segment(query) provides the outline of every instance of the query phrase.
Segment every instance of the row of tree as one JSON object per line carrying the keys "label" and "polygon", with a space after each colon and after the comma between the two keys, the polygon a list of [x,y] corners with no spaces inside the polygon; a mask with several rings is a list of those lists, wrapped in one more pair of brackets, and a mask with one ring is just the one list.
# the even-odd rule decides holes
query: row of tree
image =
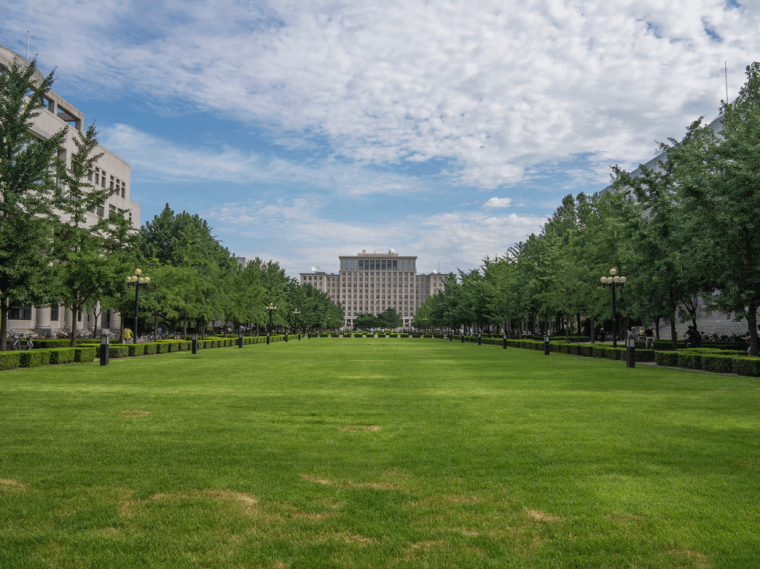
{"label": "row of tree", "polygon": [[[138,267],[152,279],[142,287],[141,306],[145,326],[169,326],[187,333],[189,327],[204,334],[209,323],[220,320],[249,330],[266,325],[271,317],[266,308],[270,304],[278,308],[272,315],[275,327],[293,327],[297,321],[303,328],[335,328],[343,325],[343,310],[332,303],[328,295],[309,285],[301,286],[276,263],[255,259],[245,267],[212,235],[210,226],[197,215],[176,214],[168,207],[139,231],[133,230],[124,213],[107,212],[105,205],[112,192],[92,184],[93,172],[99,158],[96,126],[90,125],[83,133],[67,128],[44,140],[34,136],[30,127],[43,108],[43,96],[53,87],[53,72],[41,81],[35,81],[36,61],[23,65],[16,63],[0,77],[0,350],[5,350],[9,306],[30,304],[39,307],[59,303],[73,310],[71,344],[75,347],[79,312],[95,312],[96,323],[103,310],[118,310],[123,320],[134,316],[134,293],[125,280]],[[76,148],[68,164],[59,158],[59,150],[70,131]]]}
{"label": "row of tree", "polygon": [[480,269],[451,275],[442,291],[426,300],[412,323],[419,329],[431,324],[444,328],[497,325],[510,332],[527,329],[535,331],[562,330],[569,336],[574,325],[592,337],[600,322],[611,321],[610,293],[599,282],[613,268],[628,280],[619,293],[619,311],[623,316],[619,330],[628,323],[655,324],[658,336],[660,322],[669,323],[675,345],[677,322],[691,321],[696,329],[699,307],[731,314],[738,320],[747,320],[751,355],[758,355],[757,312],[760,305],[760,65],[756,62],[747,68],[747,80],[735,102],[722,104],[722,129],[717,133],[700,119],[688,127],[686,138],[659,145],[664,158],[656,169],[641,168],[635,177],[615,166],[611,193],[568,195],[539,233],[510,248],[505,255],[485,259]]}

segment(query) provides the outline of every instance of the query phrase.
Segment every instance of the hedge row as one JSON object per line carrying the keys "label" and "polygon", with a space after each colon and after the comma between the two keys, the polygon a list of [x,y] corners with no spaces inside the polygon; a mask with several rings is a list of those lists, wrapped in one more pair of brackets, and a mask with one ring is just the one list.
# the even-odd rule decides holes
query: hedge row
{"label": "hedge row", "polygon": [[733,373],[743,376],[760,377],[760,358],[749,357],[745,355],[720,353],[710,350],[695,349],[676,352],[657,352],[655,359],[656,363],[661,366],[700,370],[717,373]]}
{"label": "hedge row", "polygon": [[[75,362],[90,362],[100,357],[101,344],[83,346],[75,348],[65,347],[4,352],[0,352],[0,371],[22,367],[35,367],[43,365],[54,365]],[[110,344],[109,349],[109,358],[133,357],[191,350],[192,341],[168,340],[152,343],[130,344]],[[237,346],[237,338],[198,340],[198,349],[204,349]],[[244,345],[266,343],[266,336],[242,338]],[[285,336],[278,335],[270,337],[272,342],[283,341]]]}
{"label": "hedge row", "polygon": [[43,365],[54,365],[75,362],[81,362],[92,361],[96,356],[96,349],[92,346],[85,346],[74,348],[56,348],[11,352],[0,352],[0,370],[14,369],[20,367],[35,367]]}

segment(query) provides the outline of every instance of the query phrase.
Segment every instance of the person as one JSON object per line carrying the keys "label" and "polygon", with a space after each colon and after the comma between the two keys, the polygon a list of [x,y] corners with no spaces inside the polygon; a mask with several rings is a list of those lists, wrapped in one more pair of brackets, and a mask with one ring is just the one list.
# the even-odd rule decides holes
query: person
{"label": "person", "polygon": [[700,338],[698,333],[696,329],[694,329],[693,325],[689,325],[687,331],[685,335],[687,343],[687,347],[699,347],[700,343]]}
{"label": "person", "polygon": [[644,333],[645,334],[646,342],[646,349],[652,349],[653,347],[653,332],[651,328],[647,327]]}
{"label": "person", "polygon": [[605,331],[603,326],[602,328],[601,326],[599,336],[600,336],[600,340],[603,344],[605,341]]}
{"label": "person", "polygon": [[129,344],[132,337],[132,333],[131,329],[125,327],[124,334],[125,343]]}

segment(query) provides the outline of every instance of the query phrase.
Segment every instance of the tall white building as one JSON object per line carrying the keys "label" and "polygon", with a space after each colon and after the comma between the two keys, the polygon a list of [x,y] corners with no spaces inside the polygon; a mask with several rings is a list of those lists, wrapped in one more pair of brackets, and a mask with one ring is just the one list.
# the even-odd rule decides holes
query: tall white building
{"label": "tall white building", "polygon": [[[114,213],[120,214],[129,220],[133,228],[140,229],[140,206],[130,199],[131,185],[130,180],[131,168],[128,163],[102,146],[98,146],[94,154],[102,154],[91,177],[90,183],[113,192],[103,207],[87,215],[87,223],[94,224],[102,217]],[[67,136],[58,153],[60,159],[70,166],[71,156],[77,151],[74,142],[74,131],[83,132],[84,114],[54,91],[48,91],[44,97],[45,109],[34,119],[31,130],[34,135],[46,140],[62,129],[67,130]],[[53,331],[71,331],[73,316],[71,310],[58,305],[42,308],[35,308],[29,305],[23,306],[11,305],[9,313],[8,330],[14,329],[18,332],[28,332],[33,330],[42,335],[48,335]],[[26,59],[0,45],[0,74],[10,68],[15,59],[25,65]],[[120,326],[119,314],[108,310],[101,315],[98,327],[117,331]],[[88,330],[95,327],[95,314],[79,313],[77,317],[79,322],[78,329]],[[44,78],[38,70],[33,79],[41,82]]]}
{"label": "tall white building", "polygon": [[346,326],[351,326],[356,315],[362,313],[377,315],[390,308],[394,309],[403,320],[405,326],[409,324],[417,311],[427,298],[443,288],[447,276],[434,272],[430,274],[417,274],[417,256],[401,256],[392,249],[386,253],[370,253],[363,251],[355,256],[340,256],[340,273],[327,273],[316,270],[309,273],[300,273],[300,284],[310,284],[329,295],[332,301],[344,308]]}

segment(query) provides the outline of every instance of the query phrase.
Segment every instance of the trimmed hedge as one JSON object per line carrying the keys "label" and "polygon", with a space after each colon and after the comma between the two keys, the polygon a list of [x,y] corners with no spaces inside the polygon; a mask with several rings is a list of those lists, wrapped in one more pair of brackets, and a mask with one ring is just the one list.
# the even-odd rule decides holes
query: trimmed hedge
{"label": "trimmed hedge", "polygon": [[702,369],[709,372],[718,373],[732,373],[734,369],[734,360],[736,359],[729,356],[717,355],[702,355]]}
{"label": "trimmed hedge", "polygon": [[18,368],[20,364],[20,354],[24,352],[16,352],[12,351],[10,352],[0,352],[0,370],[5,370]]}
{"label": "trimmed hedge", "polygon": [[96,349],[93,345],[92,347],[81,347],[73,348],[74,354],[74,361],[79,363],[80,362],[92,362],[96,357]]}
{"label": "trimmed hedge", "polygon": [[657,351],[655,357],[655,362],[657,365],[669,367],[678,367],[678,353],[671,351]]}
{"label": "trimmed hedge", "polygon": [[742,358],[733,358],[733,372],[739,375],[743,376],[760,377],[760,358],[755,358],[746,357]]}

